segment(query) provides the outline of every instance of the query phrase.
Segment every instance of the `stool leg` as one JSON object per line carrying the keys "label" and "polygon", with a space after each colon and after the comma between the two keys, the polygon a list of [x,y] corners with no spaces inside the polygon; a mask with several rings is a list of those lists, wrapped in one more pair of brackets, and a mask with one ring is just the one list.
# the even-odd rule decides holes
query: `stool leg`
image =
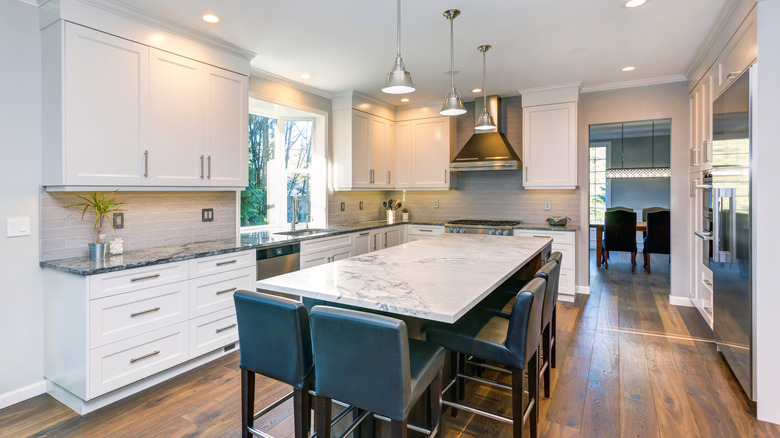
{"label": "stool leg", "polygon": [[254,408],[255,386],[255,373],[241,368],[241,386],[242,408],[242,438],[247,438],[251,436],[248,431],[248,427],[253,427]]}
{"label": "stool leg", "polygon": [[554,304],[552,317],[551,324],[551,340],[550,363],[550,368],[556,368],[556,361],[557,339],[557,304]]}
{"label": "stool leg", "polygon": [[[524,375],[524,370],[522,369],[512,368],[512,409],[513,431],[513,438],[522,438],[523,424],[523,397]],[[534,374],[533,372],[528,374]],[[536,373],[538,377],[538,372]]]}
{"label": "stool leg", "polygon": [[[529,416],[530,426],[530,434],[531,438],[537,438],[538,436],[539,388],[539,373],[529,373],[529,402],[534,399],[534,404],[531,409],[531,412]],[[538,346],[534,356],[531,360],[531,364],[529,368],[535,369],[539,369],[539,355],[540,351]]]}
{"label": "stool leg", "polygon": [[[455,380],[454,387],[450,390],[451,396],[450,398],[452,402],[457,402],[458,388],[459,384],[459,380],[457,376],[458,372],[458,357],[459,353],[452,351],[450,353],[450,371],[451,375]],[[457,415],[457,409],[453,407],[450,407],[451,416],[456,417]]]}
{"label": "stool leg", "polygon": [[[465,397],[465,380],[458,378],[457,393],[458,401],[463,401]],[[458,373],[463,373],[465,369],[465,355],[458,352],[458,367],[457,369]]]}
{"label": "stool leg", "polygon": [[436,436],[443,436],[442,425],[442,404],[441,406],[442,371],[440,370],[432,381],[428,391],[428,405],[429,413],[428,417],[430,421],[429,429],[432,431],[438,428],[439,430]]}
{"label": "stool leg", "polygon": [[406,419],[402,421],[391,420],[391,438],[407,438],[407,428],[408,420]]}
{"label": "stool leg", "polygon": [[294,389],[293,401],[294,431],[295,438],[304,438],[308,437],[310,429],[310,413],[309,396],[307,388],[303,389]]}
{"label": "stool leg", "polygon": [[551,327],[552,323],[550,321],[545,328],[542,335],[542,344],[543,358],[542,365],[546,364],[547,365],[543,373],[543,380],[545,395],[546,399],[550,397],[550,374],[551,366],[550,362],[551,352]]}
{"label": "stool leg", "polygon": [[330,438],[331,434],[330,422],[332,401],[328,398],[317,396],[316,399],[316,414],[315,414],[317,425],[316,424],[317,432],[317,436],[320,438]]}

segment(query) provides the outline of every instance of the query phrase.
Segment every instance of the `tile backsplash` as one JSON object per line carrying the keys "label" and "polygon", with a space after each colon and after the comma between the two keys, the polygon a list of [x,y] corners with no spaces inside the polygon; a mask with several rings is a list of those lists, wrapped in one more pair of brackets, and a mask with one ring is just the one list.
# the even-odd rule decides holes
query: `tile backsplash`
{"label": "tile backsplash", "polygon": [[[108,238],[120,237],[124,239],[124,249],[129,250],[236,237],[236,192],[120,192],[118,197],[127,203],[123,205],[125,225],[123,229],[114,231],[107,222],[103,229]],[[43,192],[41,196],[41,260],[48,260],[87,255],[87,243],[94,242],[93,217],[87,216],[82,222],[80,214],[69,217],[74,211],[63,207],[81,202],[74,192]],[[201,212],[202,208],[214,208],[214,222],[201,222]]]}
{"label": "tile backsplash", "polygon": [[[338,225],[377,220],[386,218],[386,213],[382,203],[388,200],[392,197],[391,192],[379,191],[335,191],[328,194],[328,221],[330,225]],[[345,211],[341,212],[341,203],[345,202]],[[363,203],[363,210],[359,209],[361,200]]]}

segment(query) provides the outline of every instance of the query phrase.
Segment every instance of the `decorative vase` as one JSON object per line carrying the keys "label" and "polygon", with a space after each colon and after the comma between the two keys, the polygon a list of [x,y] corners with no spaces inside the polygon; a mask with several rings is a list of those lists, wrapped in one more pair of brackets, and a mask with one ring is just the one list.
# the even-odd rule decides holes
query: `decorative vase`
{"label": "decorative vase", "polygon": [[104,243],[88,243],[89,250],[89,254],[90,260],[99,260],[104,258],[106,254],[107,245]]}

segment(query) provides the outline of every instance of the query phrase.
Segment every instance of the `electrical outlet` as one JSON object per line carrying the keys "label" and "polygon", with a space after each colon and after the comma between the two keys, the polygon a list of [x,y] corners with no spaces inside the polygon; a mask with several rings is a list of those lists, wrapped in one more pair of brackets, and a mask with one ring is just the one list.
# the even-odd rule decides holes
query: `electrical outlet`
{"label": "electrical outlet", "polygon": [[343,213],[345,210],[345,202],[341,202],[340,205],[340,209]]}
{"label": "electrical outlet", "polygon": [[434,208],[439,208],[439,202],[438,200],[434,200]]}
{"label": "electrical outlet", "polygon": [[7,220],[7,237],[13,237],[26,236],[30,235],[30,217],[17,217],[11,218],[10,216]]}
{"label": "electrical outlet", "polygon": [[207,209],[202,209],[202,222],[212,222],[214,219],[213,208],[205,208]]}
{"label": "electrical outlet", "polygon": [[544,204],[544,209],[548,211],[551,210],[551,201],[547,200]]}
{"label": "electrical outlet", "polygon": [[113,213],[112,221],[113,227],[116,230],[125,228],[124,227],[124,213],[119,212],[121,213]]}
{"label": "electrical outlet", "polygon": [[363,201],[360,201],[359,206],[359,210],[363,210],[364,206]]}

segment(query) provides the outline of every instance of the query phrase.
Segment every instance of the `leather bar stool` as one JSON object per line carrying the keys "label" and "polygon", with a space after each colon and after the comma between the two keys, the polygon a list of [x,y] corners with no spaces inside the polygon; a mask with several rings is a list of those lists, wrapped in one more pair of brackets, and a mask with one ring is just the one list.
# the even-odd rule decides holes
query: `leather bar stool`
{"label": "leather bar stool", "polygon": [[[310,429],[310,400],[309,391],[315,376],[308,311],[300,302],[266,294],[240,290],[234,293],[240,345],[240,360],[242,395],[242,437],[253,435],[267,437],[270,436],[254,428],[254,420],[275,408],[290,398],[294,398],[294,433],[296,438],[308,437]],[[292,386],[294,390],[256,414],[254,412],[255,374],[259,374]]]}
{"label": "leather bar stool", "polygon": [[[541,342],[541,328],[546,281],[538,277],[530,281],[517,295],[509,318],[504,317],[491,310],[480,308],[475,308],[453,324],[431,323],[426,326],[426,335],[429,342],[440,345],[457,355],[466,355],[500,364],[509,368],[512,375],[512,384],[509,386],[483,379],[475,379],[476,382],[511,390],[512,396],[512,419],[447,400],[441,402],[455,409],[461,409],[493,419],[513,424],[513,437],[521,438],[524,423],[530,421],[531,438],[536,438],[538,434],[539,372],[539,353]],[[529,398],[527,407],[523,410],[524,371],[528,368],[528,378]],[[454,377],[448,384],[444,391],[456,386],[460,378],[466,377],[456,369]]]}
{"label": "leather bar stool", "polygon": [[556,338],[557,305],[558,295],[558,289],[560,273],[560,264],[562,260],[562,253],[556,252],[551,255],[552,261],[545,264],[539,271],[536,276],[545,279],[546,283],[546,289],[542,315],[542,366],[540,372],[543,378],[545,397],[549,398],[551,393],[551,368],[555,368],[556,358],[555,346]]}
{"label": "leather bar stool", "polygon": [[311,311],[313,348],[317,377],[315,385],[317,398],[317,438],[330,438],[330,424],[318,412],[329,412],[332,398],[366,411],[345,431],[345,435],[366,417],[375,415],[390,418],[392,437],[407,437],[408,413],[429,386],[430,429],[423,431],[431,436],[440,434],[441,412],[441,372],[444,361],[444,349],[431,343],[408,338],[406,325],[402,320],[380,315],[352,310],[325,306],[314,306]]}

